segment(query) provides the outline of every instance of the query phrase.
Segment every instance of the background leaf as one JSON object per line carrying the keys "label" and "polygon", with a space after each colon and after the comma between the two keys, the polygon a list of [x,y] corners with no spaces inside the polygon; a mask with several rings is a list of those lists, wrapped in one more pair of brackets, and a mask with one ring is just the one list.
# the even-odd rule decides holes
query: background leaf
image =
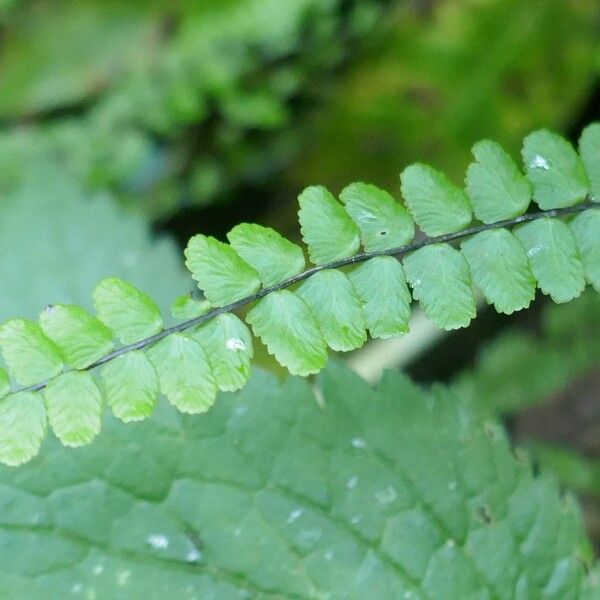
{"label": "background leaf", "polygon": [[[584,562],[588,556],[578,509],[569,497],[563,499],[551,479],[533,475],[527,461],[516,460],[501,427],[464,410],[457,397],[439,392],[425,394],[398,374],[388,374],[376,392],[346,370],[331,365],[321,381],[326,405],[318,407],[307,383],[292,379],[279,388],[271,377],[259,372],[238,396],[224,395],[203,420],[181,416],[164,404],[154,419],[132,428],[109,418],[104,435],[92,446],[67,455],[53,442],[42,457],[18,471],[0,468],[4,502],[0,522],[4,543],[0,548],[0,592],[9,598],[20,592],[30,598],[70,596],[73,589],[102,598],[118,590],[129,597],[185,597],[190,586],[200,597],[214,595],[222,599],[274,595],[284,598],[336,597],[381,600],[406,596],[462,600],[466,597],[509,597],[518,584],[530,598],[540,597],[551,581],[557,599],[577,595],[585,581]],[[273,570],[272,556],[277,555],[278,568]]]}

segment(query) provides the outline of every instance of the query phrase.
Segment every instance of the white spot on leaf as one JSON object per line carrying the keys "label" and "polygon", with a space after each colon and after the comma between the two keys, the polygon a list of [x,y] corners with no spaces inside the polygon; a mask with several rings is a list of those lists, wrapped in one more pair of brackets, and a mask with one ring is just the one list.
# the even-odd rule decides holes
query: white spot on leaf
{"label": "white spot on leaf", "polygon": [[102,564],[99,563],[95,565],[92,570],[93,575],[97,576],[101,574],[103,572],[104,568]]}
{"label": "white spot on leaf", "polygon": [[227,349],[233,351],[241,351],[246,350],[246,346],[244,342],[239,338],[228,338],[225,344]]}
{"label": "white spot on leaf", "polygon": [[542,156],[538,154],[533,159],[530,164],[530,168],[538,168],[544,170],[548,170],[550,169],[550,165],[547,159]]}
{"label": "white spot on leaf", "polygon": [[378,502],[383,505],[388,504],[394,501],[397,497],[397,493],[394,487],[390,485],[383,490],[381,490],[375,493],[375,497]]}
{"label": "white spot on leaf", "polygon": [[71,588],[71,593],[75,594],[79,594],[82,590],[82,584],[80,583],[75,583]]}
{"label": "white spot on leaf", "polygon": [[191,548],[188,552],[186,556],[186,561],[190,563],[196,563],[200,561],[201,555],[200,551],[196,548]]}
{"label": "white spot on leaf", "polygon": [[131,575],[131,571],[127,570],[123,570],[125,571],[120,571],[117,576],[117,582],[119,586],[124,586],[128,583],[127,582]]}
{"label": "white spot on leaf", "polygon": [[155,550],[162,550],[168,548],[169,544],[168,538],[164,535],[160,534],[150,534],[147,539],[148,544]]}
{"label": "white spot on leaf", "polygon": [[302,514],[303,511],[301,509],[298,509],[291,511],[288,517],[286,523],[291,524],[297,520]]}
{"label": "white spot on leaf", "polygon": [[347,489],[353,489],[356,485],[358,482],[358,477],[356,476],[351,476],[353,477],[349,478],[346,484]]}
{"label": "white spot on leaf", "polygon": [[354,448],[361,449],[366,449],[367,445],[366,441],[364,439],[360,438],[356,437],[358,438],[352,438],[351,443]]}

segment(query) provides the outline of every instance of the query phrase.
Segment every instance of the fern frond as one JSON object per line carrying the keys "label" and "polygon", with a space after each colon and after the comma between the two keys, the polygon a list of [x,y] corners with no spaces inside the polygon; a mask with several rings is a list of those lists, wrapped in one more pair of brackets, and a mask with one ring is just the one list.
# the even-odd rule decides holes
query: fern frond
{"label": "fern frond", "polygon": [[[342,190],[339,201],[322,186],[309,187],[299,196],[301,233],[313,266],[307,269],[303,250],[271,229],[249,223],[236,226],[228,235],[229,244],[200,234],[192,237],[185,251],[186,264],[206,299],[176,298],[171,313],[183,321],[167,329],[153,299],[116,277],[102,280],[93,293],[97,317],[74,305],[47,306],[37,323],[15,318],[0,326],[0,348],[9,373],[0,372],[0,461],[12,466],[25,462],[37,454],[48,423],[65,445],[76,446],[88,443],[99,433],[104,400],[123,422],[149,417],[160,391],[179,410],[190,413],[204,412],[214,404],[218,390],[231,391],[244,387],[249,375],[254,343],[248,326],[234,312],[248,306],[246,321],[271,354],[294,375],[317,373],[326,363],[327,347],[344,352],[360,347],[369,335],[384,338],[408,332],[411,295],[435,323],[447,330],[467,326],[475,314],[474,285],[498,311],[508,313],[527,307],[535,296],[536,286],[558,303],[580,296],[587,282],[600,291],[600,208],[599,204],[600,126],[595,123],[583,132],[579,155],[566,139],[542,129],[524,139],[525,175],[502,148],[490,140],[477,143],[472,150],[476,160],[467,170],[466,192],[430,166],[418,164],[405,168],[400,178],[406,207],[372,184],[354,183]],[[542,211],[526,213],[532,196]],[[101,366],[101,380],[97,382],[92,370]],[[415,240],[415,223],[425,235]]]}

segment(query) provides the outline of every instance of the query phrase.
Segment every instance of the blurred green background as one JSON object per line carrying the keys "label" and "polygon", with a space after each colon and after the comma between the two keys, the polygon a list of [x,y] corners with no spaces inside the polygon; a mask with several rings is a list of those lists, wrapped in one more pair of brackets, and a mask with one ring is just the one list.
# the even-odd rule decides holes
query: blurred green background
{"label": "blurred green background", "polygon": [[[551,127],[575,141],[583,125],[600,117],[600,4],[595,0],[213,0],[0,0],[0,321],[15,315],[34,316],[49,302],[75,302],[89,307],[92,287],[103,275],[121,275],[154,296],[163,308],[192,285],[183,270],[180,248],[196,231],[221,237],[238,222],[249,220],[270,225],[297,239],[296,197],[303,187],[320,182],[336,192],[354,179],[380,184],[399,198],[398,174],[406,164],[418,160],[432,163],[461,183],[473,143],[484,136],[500,141],[517,157],[523,135],[538,127]],[[510,318],[484,313],[469,330],[449,335],[406,367],[420,382],[447,381],[505,414],[511,433],[565,484],[581,492],[590,530],[597,544],[600,539],[600,312],[597,299],[587,296],[567,307],[549,307],[540,299],[530,311]]]}

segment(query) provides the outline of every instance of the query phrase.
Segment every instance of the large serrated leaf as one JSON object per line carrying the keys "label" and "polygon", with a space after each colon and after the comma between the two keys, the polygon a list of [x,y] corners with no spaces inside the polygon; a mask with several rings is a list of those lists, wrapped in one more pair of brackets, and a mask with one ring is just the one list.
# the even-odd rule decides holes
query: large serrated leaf
{"label": "large serrated leaf", "polygon": [[193,339],[180,333],[175,333],[163,339],[149,349],[148,355],[156,370],[159,379],[161,391],[173,405],[183,412],[193,414],[206,412],[214,403],[217,391],[217,386],[205,352],[201,345]]}
{"label": "large serrated leaf", "polygon": [[305,189],[298,198],[300,207],[299,218],[303,240],[307,245],[310,258],[313,263],[320,264],[347,257],[352,256],[358,251],[360,244],[359,230],[340,204],[327,189],[321,186],[313,186]]}
{"label": "large serrated leaf", "polygon": [[246,325],[235,315],[227,313],[215,317],[194,330],[190,335],[204,348],[219,389],[223,391],[234,391],[243,387],[246,383],[250,373],[250,365],[253,354],[253,346],[252,337]]}
{"label": "large serrated leaf", "polygon": [[115,416],[125,422],[139,421],[145,419],[153,412],[159,391],[158,381],[155,369],[144,353],[140,351],[132,351],[118,356],[101,368],[104,395]]}
{"label": "large serrated leaf", "polygon": [[[586,284],[584,270],[579,258],[573,234],[565,223],[557,219],[544,218],[521,225],[515,228],[514,233],[525,248],[533,274],[537,280],[539,287],[544,294],[548,294],[555,303],[564,303],[580,295]],[[597,233],[600,237],[600,228]]]}
{"label": "large serrated leaf", "polygon": [[152,336],[162,330],[163,323],[159,308],[152,299],[129,283],[118,278],[113,277],[102,280],[93,291],[94,305],[99,318],[125,344],[130,344]]}
{"label": "large serrated leaf", "polygon": [[597,597],[599,581],[585,575],[589,561],[579,509],[569,496],[564,497],[549,477],[534,475],[528,461],[516,458],[501,427],[466,407],[458,396],[439,392],[425,393],[397,373],[388,373],[375,391],[347,370],[331,364],[320,380],[324,404],[315,403],[309,382],[292,379],[280,387],[272,377],[258,371],[241,393],[221,395],[215,409],[200,418],[180,418],[165,403],[152,419],[133,427],[108,419],[103,435],[92,445],[68,454],[50,438],[38,459],[18,470],[0,469],[3,500],[0,524],[0,595],[35,600],[72,597],[75,584],[82,596],[184,600],[191,595],[222,600],[277,597],[283,600],[317,598],[358,600],[512,598],[565,600]]}
{"label": "large serrated leaf", "polygon": [[579,150],[587,175],[591,188],[591,199],[595,202],[600,202],[600,123],[593,123],[584,129],[579,141]]}
{"label": "large serrated leaf", "polygon": [[190,278],[181,267],[181,254],[170,236],[153,236],[147,222],[138,215],[123,211],[109,194],[91,196],[59,166],[36,161],[36,169],[23,169],[23,184],[3,197],[0,207],[0,256],[11,256],[11,261],[0,261],[0,279],[2,286],[0,297],[0,322],[16,314],[37,319],[40,309],[49,302],[76,304],[92,310],[91,292],[101,279],[110,276],[117,276],[148,292],[163,309],[168,307],[174,296],[190,290]]}
{"label": "large serrated leaf", "polygon": [[535,297],[535,280],[532,274],[525,249],[510,231],[503,229],[496,229],[482,232],[463,242],[461,248],[469,264],[475,285],[482,291],[488,303],[493,304],[498,312],[509,314],[527,307]]}
{"label": "large serrated leaf", "polygon": [[77,369],[82,369],[90,365],[108,353],[113,349],[113,334],[104,324],[77,305],[50,305],[43,310],[39,318],[40,325],[45,335],[57,345],[69,365]]}
{"label": "large serrated leaf", "polygon": [[243,260],[238,255],[232,247],[211,237],[198,234],[190,239],[185,250],[186,265],[208,300],[215,306],[224,306],[252,294],[260,288],[260,280],[257,272]]}
{"label": "large serrated leaf", "polygon": [[434,244],[422,248],[407,256],[403,262],[408,282],[413,290],[413,297],[418,300],[426,315],[438,326],[448,330],[466,327],[476,314],[476,309],[471,284],[471,279],[467,262],[460,252],[446,244]]}
{"label": "large serrated leaf", "polygon": [[313,275],[300,286],[296,293],[310,308],[329,347],[337,351],[348,351],[361,347],[367,339],[365,318],[362,309],[362,303],[349,279],[344,273],[334,270],[324,270]]}
{"label": "large serrated leaf", "polygon": [[5,362],[17,381],[26,386],[31,385],[52,377],[62,371],[63,365],[63,358],[58,349],[43,333],[39,325],[31,321],[23,319],[12,319],[0,325],[0,349]]}
{"label": "large serrated leaf", "polygon": [[349,277],[359,297],[363,303],[363,310],[370,335],[374,338],[386,339],[396,335],[401,335],[408,332],[409,326],[411,296],[407,286],[405,274],[401,264],[397,259],[389,256],[373,257],[357,267],[349,273]]}
{"label": "large serrated leaf", "polygon": [[260,338],[266,346],[270,354],[274,355],[278,362],[289,370],[291,374],[304,376],[318,372],[323,368],[327,360],[326,343],[308,306],[305,302],[288,290],[282,290],[270,294],[256,303],[247,315],[246,320],[251,325],[255,335]]}
{"label": "large serrated leaf", "polygon": [[255,224],[242,223],[233,228],[227,235],[230,244],[241,258],[257,271],[263,285],[268,286],[281,282],[301,272],[305,266],[304,254],[301,248],[283,237],[273,229]]}
{"label": "large serrated leaf", "polygon": [[76,447],[88,444],[94,439],[101,429],[101,417],[102,399],[101,394],[90,373],[73,371],[61,375],[49,382],[44,391],[47,409],[48,420],[53,431],[65,446]]}
{"label": "large serrated leaf", "polygon": [[572,145],[561,136],[548,130],[542,129],[529,134],[523,141],[522,155],[528,179],[532,183],[535,202],[544,210],[571,206],[585,199],[589,189],[589,185],[583,164]]}
{"label": "large serrated leaf", "polygon": [[37,455],[46,432],[46,413],[42,398],[38,393],[26,392],[22,392],[11,395],[0,401],[0,462],[9,466],[17,466],[27,462]]}
{"label": "large serrated leaf", "polygon": [[573,232],[579,255],[579,257],[584,268],[586,279],[592,285],[596,291],[600,292],[600,209],[590,209],[578,215],[570,221],[569,226]]}
{"label": "large serrated leaf", "polygon": [[418,163],[409,166],[400,174],[402,194],[414,219],[421,229],[429,236],[437,236],[461,230],[468,226],[472,219],[472,211],[467,197],[463,190],[451,183],[444,174],[428,165]]}
{"label": "large serrated leaf", "polygon": [[524,213],[529,204],[531,192],[528,182],[508,153],[497,143],[489,140],[484,140],[475,144],[471,150],[477,162],[472,163],[468,168],[466,179],[466,186],[475,216],[484,223],[491,223],[516,217]]}
{"label": "large serrated leaf", "polygon": [[414,223],[408,211],[387,192],[369,184],[361,183],[352,183],[341,191],[340,198],[348,213],[359,228],[361,240],[364,249],[369,252],[403,246],[409,243],[414,237]]}

